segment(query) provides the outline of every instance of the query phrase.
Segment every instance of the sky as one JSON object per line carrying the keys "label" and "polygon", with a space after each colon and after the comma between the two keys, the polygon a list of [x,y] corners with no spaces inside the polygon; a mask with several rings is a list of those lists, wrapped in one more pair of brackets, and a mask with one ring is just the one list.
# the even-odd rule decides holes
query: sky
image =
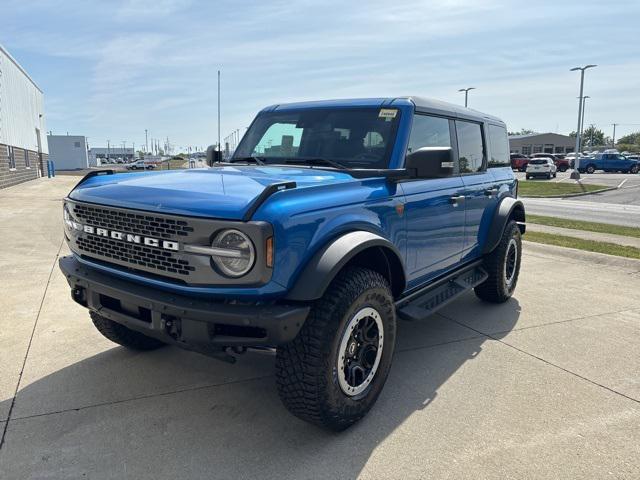
{"label": "sky", "polygon": [[461,104],[465,98],[457,89],[470,86],[469,107],[503,118],[511,132],[525,128],[541,132],[568,133],[576,129],[580,75],[570,67],[599,64],[586,72],[585,91],[588,98],[584,124],[594,124],[611,136],[613,123],[619,123],[615,136],[640,130],[640,1],[555,0],[499,1],[490,0],[376,1],[367,2],[290,0],[235,1],[145,0],[98,1],[78,0],[0,0],[0,42],[44,90],[47,131],[88,136],[91,146],[144,144],[146,128],[150,138],[168,138],[177,150],[217,143],[217,70],[221,70],[221,132],[223,138],[237,129],[243,132],[263,106],[293,101],[342,98],[418,95]]}

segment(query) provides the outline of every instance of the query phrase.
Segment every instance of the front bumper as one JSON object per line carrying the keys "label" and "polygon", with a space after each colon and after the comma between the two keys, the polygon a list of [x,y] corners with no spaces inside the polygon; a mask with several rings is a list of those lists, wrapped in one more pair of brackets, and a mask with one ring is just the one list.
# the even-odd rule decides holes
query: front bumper
{"label": "front bumper", "polygon": [[108,275],[84,265],[71,255],[59,259],[59,265],[71,287],[73,301],[113,321],[149,336],[180,347],[205,353],[225,347],[244,346],[278,346],[293,340],[298,333],[308,315],[310,306],[302,304],[244,304],[205,300],[161,291]]}

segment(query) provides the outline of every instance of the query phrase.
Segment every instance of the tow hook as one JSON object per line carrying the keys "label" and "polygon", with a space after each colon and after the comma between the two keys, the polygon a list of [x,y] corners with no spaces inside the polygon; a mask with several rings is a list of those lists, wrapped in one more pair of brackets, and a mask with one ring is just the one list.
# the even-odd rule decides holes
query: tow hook
{"label": "tow hook", "polygon": [[163,314],[161,318],[161,327],[169,336],[175,340],[179,340],[181,333],[181,322],[179,318],[172,316]]}

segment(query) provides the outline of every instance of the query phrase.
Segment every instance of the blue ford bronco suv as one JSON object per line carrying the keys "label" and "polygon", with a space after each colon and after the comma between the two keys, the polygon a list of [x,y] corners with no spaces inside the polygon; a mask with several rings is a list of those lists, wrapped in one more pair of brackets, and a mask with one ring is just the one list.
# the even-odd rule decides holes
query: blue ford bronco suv
{"label": "blue ford bronco suv", "polygon": [[202,169],[115,174],[111,171],[94,171],[81,180],[64,201],[64,230],[72,255],[60,258],[60,266],[71,287],[72,300],[89,309],[93,323],[106,338],[131,349],[148,350],[170,344],[232,362],[248,348],[276,349],[277,390],[285,406],[300,418],[333,430],[348,428],[371,409],[388,377],[394,352],[397,319],[420,320],[472,288],[481,300],[497,303],[508,301],[517,285],[521,256],[521,235],[525,230],[525,207],[517,198],[517,182],[511,169],[506,127],[498,118],[442,102],[413,97],[311,102],[269,106],[257,115],[231,158]]}

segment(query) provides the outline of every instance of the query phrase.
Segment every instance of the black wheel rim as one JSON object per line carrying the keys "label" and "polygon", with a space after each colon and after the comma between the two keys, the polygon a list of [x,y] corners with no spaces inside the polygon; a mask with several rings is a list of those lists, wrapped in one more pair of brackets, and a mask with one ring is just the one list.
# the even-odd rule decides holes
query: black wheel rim
{"label": "black wheel rim", "polygon": [[505,266],[504,270],[505,282],[509,288],[513,283],[517,267],[518,248],[516,240],[513,237],[509,242],[507,249],[505,261]]}
{"label": "black wheel rim", "polygon": [[383,333],[382,320],[378,311],[370,307],[366,307],[357,312],[350,320],[345,329],[339,346],[337,367],[339,384],[343,392],[349,396],[357,395],[363,392],[369,385],[375,376],[380,362],[383,348]]}

